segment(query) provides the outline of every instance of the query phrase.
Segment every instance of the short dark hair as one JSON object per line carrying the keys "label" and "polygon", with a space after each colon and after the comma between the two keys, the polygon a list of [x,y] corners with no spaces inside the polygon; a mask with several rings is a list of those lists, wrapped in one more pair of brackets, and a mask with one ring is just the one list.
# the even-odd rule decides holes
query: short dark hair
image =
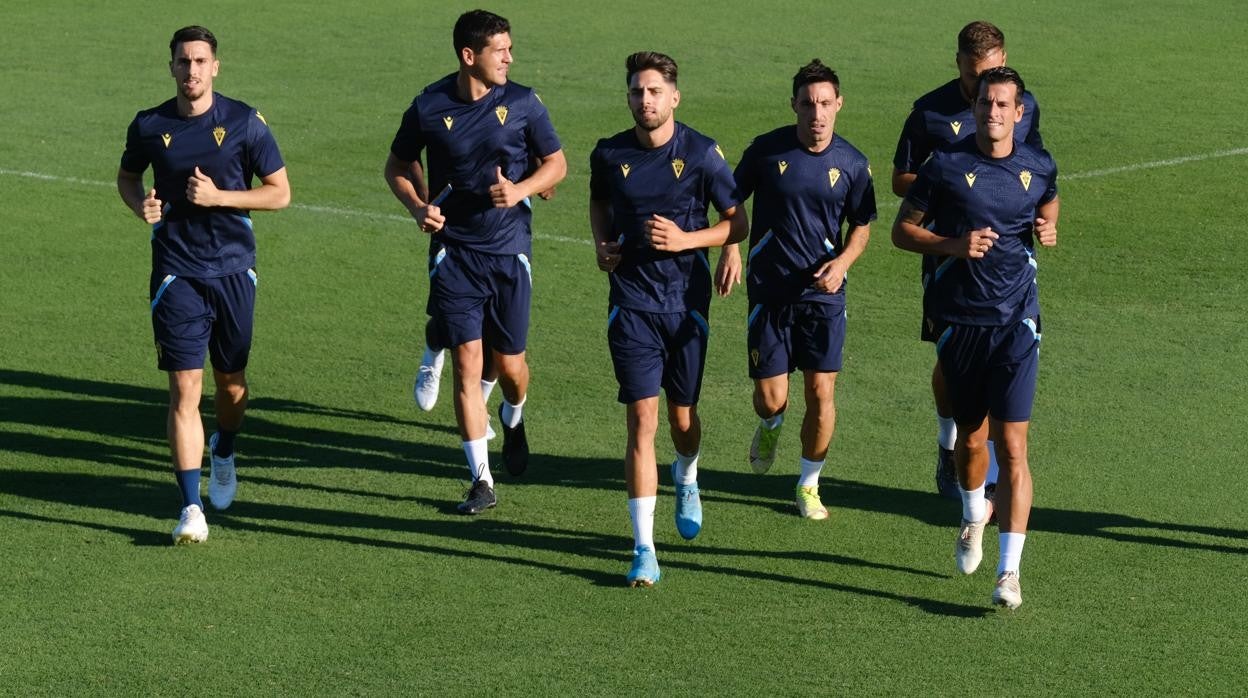
{"label": "short dark hair", "polygon": [[485,48],[492,36],[504,33],[510,33],[510,24],[505,18],[485,10],[477,9],[462,14],[457,20],[453,30],[453,41],[455,53],[458,57],[464,48],[470,48],[474,53],[478,53]]}
{"label": "short dark hair", "polygon": [[986,84],[1014,83],[1017,89],[1015,101],[1016,105],[1022,102],[1022,96],[1025,90],[1024,82],[1018,72],[1011,68],[1004,66],[984,70],[977,79],[976,94],[980,92]]}
{"label": "short dark hair", "polygon": [[958,52],[972,58],[982,58],[995,49],[1005,50],[1005,38],[1003,32],[993,24],[983,21],[975,21],[966,25],[958,34]]}
{"label": "short dark hair", "polygon": [[172,60],[178,44],[187,42],[202,41],[206,42],[210,45],[213,55],[216,56],[217,46],[217,40],[213,33],[205,27],[196,25],[191,25],[180,29],[175,32],[170,42],[169,46]]}
{"label": "short dark hair", "polygon": [[665,81],[677,85],[678,69],[676,62],[669,56],[663,53],[648,51],[641,51],[629,55],[626,60],[626,83],[631,84],[631,79],[636,73],[646,70],[655,70],[659,72]]}
{"label": "short dark hair", "polygon": [[819,58],[813,58],[811,62],[804,66],[794,75],[792,85],[793,98],[796,98],[799,89],[805,85],[822,82],[828,82],[833,85],[836,95],[840,97],[839,86],[839,79],[835,71],[821,62]]}

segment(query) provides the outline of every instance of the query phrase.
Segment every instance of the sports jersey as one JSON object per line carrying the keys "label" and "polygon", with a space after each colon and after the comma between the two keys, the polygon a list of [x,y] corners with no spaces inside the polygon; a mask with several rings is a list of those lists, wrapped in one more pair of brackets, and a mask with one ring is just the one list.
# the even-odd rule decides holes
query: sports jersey
{"label": "sports jersey", "polygon": [[590,156],[591,173],[590,190],[592,200],[610,202],[612,237],[621,242],[621,260],[610,277],[610,304],[630,309],[665,313],[697,311],[705,315],[711,301],[711,267],[704,249],[689,250],[677,253],[656,250],[646,241],[644,225],[655,213],[673,221],[684,232],[709,228],[708,205],[722,212],[739,205],[742,199],[737,189],[731,171],[715,141],[677,121],[672,138],[659,148],[645,148],[631,129],[599,141]]}
{"label": "sports jersey", "polygon": [[[898,172],[915,173],[934,151],[943,145],[953,143],[975,133],[976,125],[972,110],[974,105],[962,95],[959,79],[955,79],[915,100],[900,136],[893,163]],[[1044,148],[1040,132],[1040,116],[1036,100],[1030,92],[1024,91],[1022,101],[1024,107],[1022,120],[1015,126],[1014,137],[1038,149]]]}
{"label": "sports jersey", "polygon": [[1049,153],[1015,141],[1013,153],[1000,159],[982,154],[973,135],[935,153],[920,171],[905,200],[932,219],[932,231],[944,237],[959,238],[971,230],[989,227],[1000,236],[982,259],[942,258],[925,290],[925,307],[930,317],[947,322],[985,326],[1005,326],[1040,313],[1035,283],[1037,265],[1033,253],[1033,229],[1037,208],[1057,197],[1057,168]]}
{"label": "sports jersey", "polygon": [[250,190],[253,178],[268,176],[284,167],[282,156],[263,116],[247,104],[213,93],[213,104],[205,114],[187,117],[178,114],[176,98],[136,114],[128,129],[126,145],[120,164],[123,171],[142,174],[150,165],[153,170],[157,198],[163,202],[162,220],[153,225],[152,252],[153,272],[198,278],[217,278],[242,272],[255,266],[255,240],[249,211],[231,208],[195,206],[186,199],[187,182],[197,166],[220,190]]}
{"label": "sports jersey", "polygon": [[524,179],[532,157],[544,158],[562,149],[546,109],[532,89],[511,81],[495,87],[477,101],[464,101],[457,94],[457,74],[452,74],[424,88],[405,113],[390,150],[400,161],[415,162],[427,150],[427,174],[430,196],[437,196],[449,183],[453,189],[440,206],[446,225],[437,234],[445,245],[470,245],[479,252],[498,255],[528,253],[531,249],[531,210],[528,200],[512,208],[495,208],[488,190],[497,183],[497,167],[510,182]]}
{"label": "sports jersey", "polygon": [[836,135],[823,152],[812,153],[798,139],[795,126],[786,126],[757,137],[746,149],[733,175],[743,198],[753,195],[751,238],[746,275],[750,304],[808,301],[844,306],[845,284],[833,295],[814,288],[814,274],[820,266],[844,251],[843,227],[847,220],[850,227],[866,225],[876,218],[876,206],[872,176],[866,157],[846,140]]}

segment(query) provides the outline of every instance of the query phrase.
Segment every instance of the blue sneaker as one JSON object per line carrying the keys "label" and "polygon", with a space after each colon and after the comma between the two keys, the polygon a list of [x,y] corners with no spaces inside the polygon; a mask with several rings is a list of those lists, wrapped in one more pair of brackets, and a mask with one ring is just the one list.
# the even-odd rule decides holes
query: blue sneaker
{"label": "blue sneaker", "polygon": [[954,451],[938,446],[938,457],[936,467],[935,479],[937,492],[944,498],[960,501],[961,498],[955,465]]}
{"label": "blue sneaker", "polygon": [[659,581],[660,572],[655,553],[653,549],[647,546],[640,546],[635,549],[633,562],[626,579],[631,587],[650,587]]}
{"label": "blue sneaker", "polygon": [[[698,486],[696,482],[689,485],[675,484],[676,503],[675,512],[675,522],[678,533],[686,540],[692,540],[699,534],[702,523],[702,508]],[[673,463],[673,478],[677,466]]]}

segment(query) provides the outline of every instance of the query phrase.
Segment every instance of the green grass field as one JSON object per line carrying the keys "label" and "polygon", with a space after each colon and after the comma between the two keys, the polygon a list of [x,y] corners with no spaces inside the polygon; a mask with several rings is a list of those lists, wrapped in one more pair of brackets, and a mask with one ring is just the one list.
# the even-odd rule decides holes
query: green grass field
{"label": "green grass field", "polygon": [[[417,89],[454,69],[449,30],[464,6],[362,0],[340,10],[284,1],[183,6],[53,1],[6,7],[0,57],[0,529],[0,695],[787,694],[1245,694],[1248,602],[1246,337],[1245,134],[1248,6],[1229,2],[977,3],[638,3],[614,6],[539,1],[490,5],[514,23],[514,80],[538,87],[564,142],[571,169],[555,200],[537,205],[528,429],[535,456],[524,479],[499,476],[499,508],[472,520],[453,514],[468,484],[447,390],[434,413],[418,413],[409,394],[423,339],[426,241],[392,198],[380,174],[398,120]],[[776,469],[753,476],[745,458],[754,423],[745,368],[743,291],[713,306],[714,334],[702,402],[705,532],[691,544],[674,534],[670,483],[662,486],[656,530],[664,580],[651,591],[623,587],[632,544],[622,480],[623,418],[605,345],[606,284],[587,243],[588,154],[597,138],[627,128],[622,58],[637,49],[666,50],[681,63],[681,120],[717,138],[733,163],[752,136],[789,121],[789,78],[814,55],[840,70],[845,103],[836,128],[874,161],[880,214],[869,249],[852,273],[845,371],[838,381],[839,422],[822,485],[831,520],[799,521],[790,502],[798,452],[795,428],[785,435]],[[1060,246],[1040,251],[1045,341],[1031,446],[1036,497],[1022,574],[1026,603],[1015,613],[989,606],[997,537],[986,535],[984,570],[955,578],[950,554],[959,511],[932,491],[931,346],[918,342],[918,261],[887,240],[897,205],[886,184],[897,134],[913,98],[953,77],[954,36],[965,22],[983,17],[1006,30],[1011,61],[1041,102],[1043,136],[1062,169]],[[166,45],[174,28],[207,24],[221,38],[219,91],[261,108],[289,165],[295,205],[257,217],[261,287],[238,502],[226,513],[209,512],[211,540],[193,549],[168,545],[179,506],[164,439],[165,377],[155,369],[147,304],[148,230],[121,205],[112,182],[132,114],[172,96]]]}

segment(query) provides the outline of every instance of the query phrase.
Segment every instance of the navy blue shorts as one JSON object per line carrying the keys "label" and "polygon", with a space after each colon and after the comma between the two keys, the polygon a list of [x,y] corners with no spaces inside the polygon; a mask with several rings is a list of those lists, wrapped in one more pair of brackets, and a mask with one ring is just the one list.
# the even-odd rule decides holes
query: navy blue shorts
{"label": "navy blue shorts", "polygon": [[201,279],[153,273],[150,280],[149,295],[159,369],[167,371],[203,369],[206,354],[210,357],[212,367],[220,372],[231,373],[243,370],[247,365],[252,339],[257,275],[251,269],[230,276]]}
{"label": "navy blue shorts", "polygon": [[956,422],[960,425],[981,423],[986,415],[1003,422],[1030,422],[1036,388],[1039,349],[1041,338],[1039,317],[1029,318],[1009,326],[984,327],[955,324],[942,324],[936,347],[937,353],[947,384]]}
{"label": "navy blue shorts", "polygon": [[442,346],[451,348],[480,339],[495,351],[508,355],[520,354],[526,350],[532,290],[531,269],[528,255],[498,255],[484,254],[459,246],[447,246],[436,254],[430,274],[431,278],[427,312],[434,324],[434,337]]}
{"label": "navy blue shorts", "polygon": [[697,311],[678,313],[653,313],[617,307],[611,309],[608,318],[608,344],[619,386],[618,401],[625,404],[656,396],[663,390],[670,404],[689,406],[696,405],[699,399],[709,335],[709,327],[705,315]]}
{"label": "navy blue shorts", "polygon": [[846,324],[845,308],[817,302],[800,302],[783,305],[754,305],[747,321],[747,343],[750,378],[761,379],[790,373],[797,369],[824,372],[837,372],[841,370]]}

